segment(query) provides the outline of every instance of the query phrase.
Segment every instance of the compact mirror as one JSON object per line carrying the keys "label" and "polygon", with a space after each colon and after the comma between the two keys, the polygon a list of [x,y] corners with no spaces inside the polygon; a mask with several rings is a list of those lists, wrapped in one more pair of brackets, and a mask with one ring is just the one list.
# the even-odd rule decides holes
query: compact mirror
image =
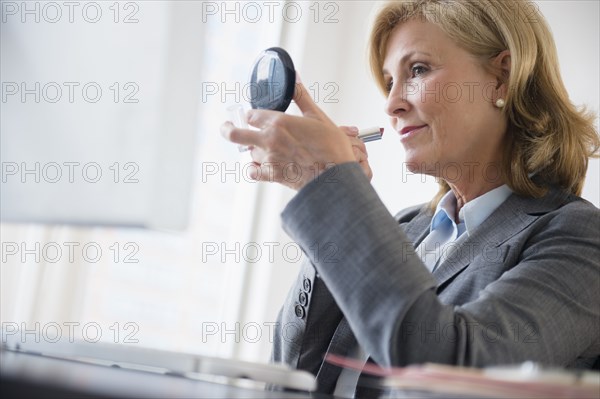
{"label": "compact mirror", "polygon": [[256,61],[253,67],[250,79],[250,103],[252,108],[257,109],[265,109],[285,112],[292,100],[294,94],[296,78],[296,72],[291,58],[287,52],[283,49],[278,47],[272,47],[262,52]]}

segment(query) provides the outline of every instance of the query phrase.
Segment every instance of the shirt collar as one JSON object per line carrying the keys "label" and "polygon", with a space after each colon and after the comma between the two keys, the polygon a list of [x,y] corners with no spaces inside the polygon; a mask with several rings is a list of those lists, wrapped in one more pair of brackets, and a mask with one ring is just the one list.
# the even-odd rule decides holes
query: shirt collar
{"label": "shirt collar", "polygon": [[459,212],[459,219],[464,219],[466,227],[467,233],[470,234],[480,225],[512,194],[512,190],[506,185],[502,185],[470,201],[463,206]]}
{"label": "shirt collar", "polygon": [[[505,184],[492,190],[470,201],[463,206],[459,212],[459,227],[458,225],[459,235],[462,233],[460,226],[463,222],[466,231],[469,235],[486,219],[512,194],[512,190]],[[434,230],[447,219],[451,222],[456,229],[457,225],[454,219],[456,212],[456,197],[451,189],[442,198],[438,204],[430,225],[430,232]]]}

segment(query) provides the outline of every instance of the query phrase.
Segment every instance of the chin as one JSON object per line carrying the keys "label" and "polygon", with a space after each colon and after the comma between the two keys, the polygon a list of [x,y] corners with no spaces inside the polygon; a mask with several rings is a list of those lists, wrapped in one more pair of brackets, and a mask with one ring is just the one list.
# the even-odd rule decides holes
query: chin
{"label": "chin", "polygon": [[436,177],[439,173],[440,164],[440,160],[436,159],[431,159],[426,157],[422,157],[414,156],[414,154],[407,154],[405,161],[405,169],[414,174],[422,174]]}
{"label": "chin", "polygon": [[422,166],[424,166],[417,161],[407,159],[405,162],[405,169],[414,174],[418,174],[422,173]]}
{"label": "chin", "polygon": [[415,174],[424,173],[425,170],[429,162],[413,150],[411,151],[407,151],[404,163],[405,163],[405,169]]}

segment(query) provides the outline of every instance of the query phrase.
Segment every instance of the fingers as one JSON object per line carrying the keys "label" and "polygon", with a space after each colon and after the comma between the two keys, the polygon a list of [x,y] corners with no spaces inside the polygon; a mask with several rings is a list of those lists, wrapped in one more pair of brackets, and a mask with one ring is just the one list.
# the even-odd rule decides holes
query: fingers
{"label": "fingers", "polygon": [[269,128],[284,129],[288,128],[292,129],[297,125],[301,126],[304,124],[303,117],[293,115],[289,115],[278,111],[265,110],[259,109],[252,109],[247,112],[247,123],[251,126],[255,127],[264,131],[264,130]]}
{"label": "fingers", "polygon": [[294,101],[298,106],[302,112],[304,116],[310,117],[324,121],[332,122],[329,118],[317,105],[313,100],[310,94],[298,78],[296,83],[294,97],[293,96]]}
{"label": "fingers", "polygon": [[359,138],[357,133],[352,133],[348,135],[353,148],[358,150],[362,152],[367,156],[367,151],[365,143]]}
{"label": "fingers", "polygon": [[356,161],[359,163],[369,180],[371,180],[373,176],[372,170],[368,162],[368,153],[366,149],[365,143],[360,139],[358,137],[359,130],[355,127],[345,126],[340,126],[340,129],[344,131],[347,135],[351,143],[354,156]]}
{"label": "fingers", "polygon": [[353,152],[357,162],[361,162],[366,161],[368,160],[368,156],[367,154],[356,147],[353,147]]}
{"label": "fingers", "polygon": [[355,137],[358,136],[359,132],[359,130],[357,127],[353,126],[340,126],[340,130],[341,128],[347,135],[351,137]]}
{"label": "fingers", "polygon": [[[323,124],[321,123],[323,119],[308,118],[304,116],[289,115],[281,112],[265,110],[254,109],[248,111],[247,116],[248,125],[261,129],[262,136],[262,144],[267,145],[272,137],[277,136],[279,140],[287,136],[294,137],[297,139],[309,137],[311,128],[315,132],[322,130]],[[327,120],[326,124],[330,124],[333,128],[337,127],[329,120],[329,118],[323,114],[323,118]],[[254,145],[262,146],[259,143]]]}
{"label": "fingers", "polygon": [[278,182],[293,188],[303,179],[311,180],[317,176],[319,171],[316,169],[316,165],[311,165],[311,168],[302,167],[300,163],[283,160],[279,160],[260,148],[255,147],[251,151],[252,163],[248,170],[248,176],[253,180],[265,182]]}
{"label": "fingers", "polygon": [[[329,117],[321,110],[313,100],[308,90],[304,86],[297,74],[297,78],[293,100],[299,107],[305,117],[309,117],[323,121],[333,123]],[[253,126],[261,129],[281,115],[282,112],[266,110],[258,110],[254,109],[247,112],[248,123]]]}
{"label": "fingers", "polygon": [[276,120],[280,118],[284,114],[278,111],[265,110],[261,109],[250,109],[246,114],[247,123],[251,126],[261,129],[263,129],[274,124]]}
{"label": "fingers", "polygon": [[264,138],[259,131],[255,131],[248,129],[244,129],[235,127],[231,122],[226,122],[220,126],[220,130],[221,134],[228,140],[235,143],[248,146],[259,146],[263,144]]}

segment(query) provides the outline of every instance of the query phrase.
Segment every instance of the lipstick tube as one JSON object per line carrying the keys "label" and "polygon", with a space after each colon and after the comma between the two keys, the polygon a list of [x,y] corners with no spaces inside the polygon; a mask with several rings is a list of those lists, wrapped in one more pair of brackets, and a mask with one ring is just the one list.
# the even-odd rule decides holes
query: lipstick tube
{"label": "lipstick tube", "polygon": [[365,142],[365,143],[382,139],[384,128],[376,127],[370,127],[372,128],[368,128],[360,130],[359,131],[358,138]]}

